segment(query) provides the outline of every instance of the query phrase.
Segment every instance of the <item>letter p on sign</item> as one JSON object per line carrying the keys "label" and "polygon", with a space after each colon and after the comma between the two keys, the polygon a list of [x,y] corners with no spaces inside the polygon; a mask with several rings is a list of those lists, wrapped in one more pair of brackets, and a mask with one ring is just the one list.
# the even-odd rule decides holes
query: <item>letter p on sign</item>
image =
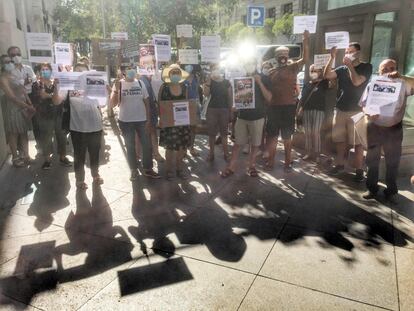
{"label": "letter p on sign", "polygon": [[248,6],[247,22],[247,26],[252,27],[264,27],[265,13],[265,7],[261,6]]}

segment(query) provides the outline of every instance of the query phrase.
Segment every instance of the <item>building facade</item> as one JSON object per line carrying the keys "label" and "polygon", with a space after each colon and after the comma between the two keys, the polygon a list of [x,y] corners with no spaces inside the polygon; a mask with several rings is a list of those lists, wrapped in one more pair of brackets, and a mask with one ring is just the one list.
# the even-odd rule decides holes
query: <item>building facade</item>
{"label": "building facade", "polygon": [[[27,61],[27,52],[25,38],[25,32],[43,32],[54,33],[54,25],[52,17],[55,4],[55,0],[0,0],[0,53],[5,54],[9,46],[17,46],[21,48],[23,58]],[[4,123],[1,108],[0,111],[0,168],[7,156],[8,152],[4,128]],[[2,100],[2,94],[0,94],[0,103]]]}

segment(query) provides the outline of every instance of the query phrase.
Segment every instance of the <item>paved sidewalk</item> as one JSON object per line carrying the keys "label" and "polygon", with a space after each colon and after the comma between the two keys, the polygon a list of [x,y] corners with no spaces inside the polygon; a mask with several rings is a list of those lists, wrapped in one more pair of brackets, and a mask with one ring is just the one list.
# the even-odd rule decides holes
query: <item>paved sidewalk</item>
{"label": "paved sidewalk", "polygon": [[13,169],[6,165],[0,173],[0,233],[0,310],[26,309],[35,310],[389,310],[414,310],[414,195],[406,177],[400,179],[399,204],[391,206],[379,201],[364,201],[359,197],[365,186],[353,183],[351,174],[331,179],[313,165],[297,160],[292,174],[284,174],[281,160],[271,174],[260,169],[258,178],[250,178],[241,167],[246,157],[240,163],[240,170],[233,176],[224,180],[217,173],[225,165],[218,147],[214,164],[205,163],[207,139],[201,135],[197,143],[202,157],[186,159],[192,176],[187,180],[149,180],[143,177],[133,184],[129,180],[129,172],[119,137],[108,125],[101,171],[105,183],[100,187],[91,187],[85,193],[75,191],[73,169],[61,167],[55,162],[51,171],[40,171],[41,160],[28,169]]}

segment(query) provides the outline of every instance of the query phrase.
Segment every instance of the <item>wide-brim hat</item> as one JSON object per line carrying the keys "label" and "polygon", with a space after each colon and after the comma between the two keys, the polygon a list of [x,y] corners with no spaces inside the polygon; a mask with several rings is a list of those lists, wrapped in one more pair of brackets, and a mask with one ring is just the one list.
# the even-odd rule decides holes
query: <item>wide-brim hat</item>
{"label": "wide-brim hat", "polygon": [[181,72],[181,76],[182,78],[179,83],[181,83],[185,81],[189,76],[189,73],[182,69],[180,67],[178,64],[173,64],[163,69],[161,79],[166,83],[170,83],[171,81],[170,77],[169,76],[171,70],[180,70]]}

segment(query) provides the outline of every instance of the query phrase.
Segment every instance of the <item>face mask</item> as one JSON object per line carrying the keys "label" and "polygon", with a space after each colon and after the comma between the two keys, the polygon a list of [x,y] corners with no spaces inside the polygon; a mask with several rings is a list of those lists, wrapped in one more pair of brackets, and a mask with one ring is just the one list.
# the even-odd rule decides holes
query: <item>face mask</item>
{"label": "face mask", "polygon": [[50,79],[51,75],[51,71],[49,70],[42,70],[41,72],[41,76],[46,79]]}
{"label": "face mask", "polygon": [[9,72],[13,70],[15,67],[13,63],[8,63],[4,65],[4,67],[5,71]]}
{"label": "face mask", "polygon": [[179,83],[181,80],[181,75],[177,75],[175,74],[170,76],[172,77],[170,78],[172,83]]}
{"label": "face mask", "polygon": [[283,66],[287,65],[288,57],[282,56],[278,58],[277,61],[279,66]]}
{"label": "face mask", "polygon": [[310,73],[310,78],[313,80],[315,80],[319,78],[319,74],[315,72],[311,72],[313,73]]}
{"label": "face mask", "polygon": [[15,64],[20,64],[22,60],[22,57],[21,56],[17,56],[17,55],[12,58],[12,59]]}
{"label": "face mask", "polygon": [[134,79],[136,75],[136,73],[134,69],[131,69],[127,70],[126,74],[128,79]]}
{"label": "face mask", "polygon": [[185,67],[185,71],[189,72],[187,73],[192,73],[193,69],[193,66],[191,65],[186,65]]}

